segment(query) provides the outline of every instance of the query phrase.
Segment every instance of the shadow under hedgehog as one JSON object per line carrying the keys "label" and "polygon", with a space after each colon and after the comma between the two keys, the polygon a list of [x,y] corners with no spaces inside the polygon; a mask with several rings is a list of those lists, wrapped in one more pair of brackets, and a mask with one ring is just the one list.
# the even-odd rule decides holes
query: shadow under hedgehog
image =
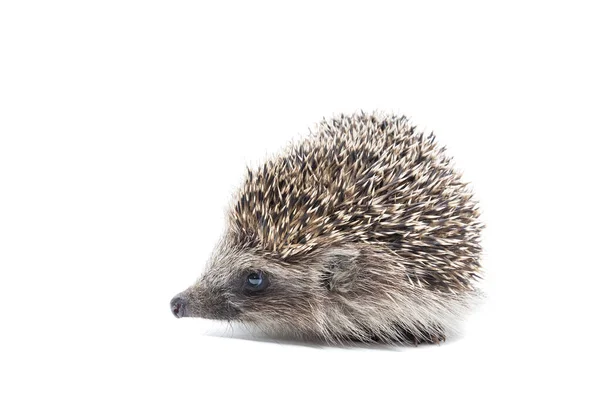
{"label": "shadow under hedgehog", "polygon": [[228,214],[227,230],[216,247],[201,278],[193,285],[172,299],[171,310],[176,317],[197,317],[241,322],[253,325],[268,333],[336,343],[352,341],[398,343],[437,343],[453,330],[479,296],[475,283],[479,278],[481,253],[479,211],[472,193],[432,134],[421,133],[404,117],[381,114],[356,113],[322,121],[309,137],[290,146],[257,169],[249,171]]}

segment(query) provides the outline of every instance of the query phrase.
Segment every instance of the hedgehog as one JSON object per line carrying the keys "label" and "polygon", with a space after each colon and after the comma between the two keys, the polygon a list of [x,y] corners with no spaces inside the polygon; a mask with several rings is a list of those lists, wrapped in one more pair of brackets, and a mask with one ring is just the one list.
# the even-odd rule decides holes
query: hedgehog
{"label": "hedgehog", "polygon": [[456,330],[458,324],[482,295],[477,283],[481,280],[480,211],[472,191],[433,134],[420,131],[403,115],[358,112],[321,120],[305,139],[293,142],[279,154],[269,158],[258,168],[250,168],[227,213],[226,229],[217,244],[201,277],[190,287],[170,300],[171,311],[177,317],[197,317],[249,324],[273,336],[332,343],[373,342],[406,344],[439,343]]}

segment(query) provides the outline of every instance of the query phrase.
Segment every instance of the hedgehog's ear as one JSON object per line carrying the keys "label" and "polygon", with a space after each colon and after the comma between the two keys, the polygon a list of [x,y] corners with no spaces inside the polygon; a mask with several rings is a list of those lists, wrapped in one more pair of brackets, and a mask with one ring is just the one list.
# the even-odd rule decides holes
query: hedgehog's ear
{"label": "hedgehog's ear", "polygon": [[320,264],[322,267],[322,272],[321,281],[323,285],[327,290],[337,292],[346,292],[351,289],[358,273],[357,267],[360,251],[355,248],[347,246],[335,247],[327,249],[321,256]]}

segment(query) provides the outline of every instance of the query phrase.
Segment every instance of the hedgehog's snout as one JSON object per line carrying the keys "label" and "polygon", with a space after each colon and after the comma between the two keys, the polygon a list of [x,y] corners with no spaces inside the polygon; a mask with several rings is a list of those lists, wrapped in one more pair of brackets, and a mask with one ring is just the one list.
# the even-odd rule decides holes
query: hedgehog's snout
{"label": "hedgehog's snout", "polygon": [[187,302],[186,298],[180,294],[176,296],[171,300],[170,304],[171,310],[174,316],[178,318],[181,318],[186,316],[186,310]]}

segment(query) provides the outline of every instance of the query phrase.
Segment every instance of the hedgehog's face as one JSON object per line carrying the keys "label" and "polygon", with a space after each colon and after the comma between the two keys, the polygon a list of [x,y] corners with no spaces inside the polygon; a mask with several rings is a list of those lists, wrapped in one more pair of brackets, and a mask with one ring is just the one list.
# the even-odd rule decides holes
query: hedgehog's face
{"label": "hedgehog's face", "polygon": [[299,328],[298,323],[314,321],[318,300],[318,293],[322,287],[320,275],[312,273],[306,265],[284,263],[266,258],[247,250],[235,250],[222,243],[217,248],[202,277],[192,286],[175,297],[171,302],[171,309],[176,317],[196,317],[225,320],[235,320],[257,324],[267,328],[267,325],[287,326],[294,329]]}

